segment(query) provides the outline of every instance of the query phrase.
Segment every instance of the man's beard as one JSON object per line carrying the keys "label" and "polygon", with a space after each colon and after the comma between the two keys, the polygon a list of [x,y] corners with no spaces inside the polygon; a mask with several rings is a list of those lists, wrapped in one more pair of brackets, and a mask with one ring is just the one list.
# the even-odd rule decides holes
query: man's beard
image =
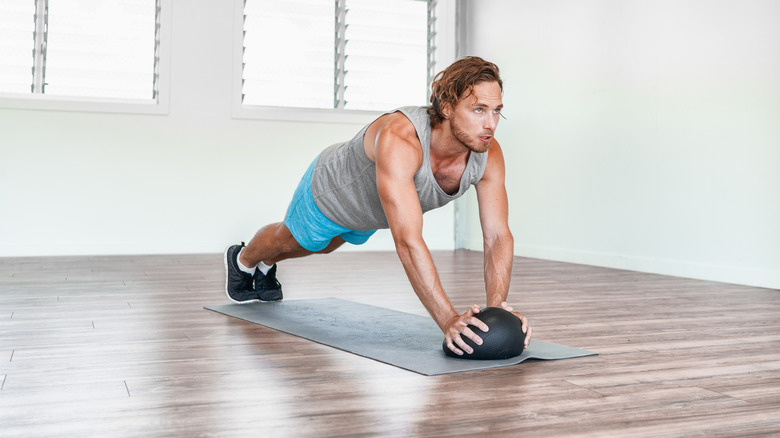
{"label": "man's beard", "polygon": [[492,140],[491,137],[491,142],[486,144],[477,137],[475,138],[469,138],[469,135],[459,125],[455,120],[455,118],[450,118],[450,126],[453,136],[472,152],[482,153],[487,151]]}

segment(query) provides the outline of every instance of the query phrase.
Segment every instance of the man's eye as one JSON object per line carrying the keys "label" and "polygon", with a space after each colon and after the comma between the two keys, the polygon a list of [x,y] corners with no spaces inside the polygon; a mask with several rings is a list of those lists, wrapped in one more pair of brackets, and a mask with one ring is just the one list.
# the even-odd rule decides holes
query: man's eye
{"label": "man's eye", "polygon": [[476,108],[475,111],[477,113],[482,113],[482,108]]}

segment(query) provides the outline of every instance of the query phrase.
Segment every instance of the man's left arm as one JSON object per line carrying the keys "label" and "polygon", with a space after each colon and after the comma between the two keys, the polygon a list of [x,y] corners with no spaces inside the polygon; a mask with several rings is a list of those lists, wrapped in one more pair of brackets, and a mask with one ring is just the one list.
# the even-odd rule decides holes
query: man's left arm
{"label": "man's left arm", "polygon": [[[511,278],[514,246],[513,237],[508,225],[508,200],[505,184],[505,168],[503,154],[499,143],[495,139],[489,149],[487,166],[482,179],[476,185],[480,221],[483,235],[484,253],[484,272],[487,306],[504,308],[510,311],[514,310],[506,303]],[[513,312],[522,320],[523,330],[526,334],[525,347],[530,342],[532,331],[526,317],[517,312]]]}

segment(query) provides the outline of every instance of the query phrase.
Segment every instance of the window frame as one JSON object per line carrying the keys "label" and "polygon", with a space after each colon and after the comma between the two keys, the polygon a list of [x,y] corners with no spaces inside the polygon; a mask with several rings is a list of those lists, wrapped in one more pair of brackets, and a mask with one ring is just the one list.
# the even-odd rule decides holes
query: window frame
{"label": "window frame", "polygon": [[[243,66],[244,0],[234,0],[233,53],[233,74],[231,99],[232,115],[233,119],[247,119],[280,121],[366,124],[382,114],[382,111],[362,110],[352,110],[340,108],[325,109],[319,108],[283,107],[244,104],[242,100]],[[428,53],[432,65],[448,65],[455,59],[456,51],[456,1],[444,0],[432,0],[432,6],[435,16],[434,24],[436,31],[428,37],[433,39],[433,53]]]}
{"label": "window frame", "polygon": [[92,97],[60,96],[37,93],[22,94],[18,93],[0,93],[0,109],[44,110],[57,111],[112,113],[157,115],[168,115],[170,110],[170,92],[172,5],[172,0],[160,0],[159,34],[158,61],[157,95],[155,99],[121,99]]}

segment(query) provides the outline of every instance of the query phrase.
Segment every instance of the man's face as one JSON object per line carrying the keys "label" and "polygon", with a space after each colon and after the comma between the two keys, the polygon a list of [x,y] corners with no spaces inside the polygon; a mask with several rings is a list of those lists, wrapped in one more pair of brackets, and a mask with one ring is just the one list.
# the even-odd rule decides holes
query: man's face
{"label": "man's face", "polygon": [[487,151],[492,140],[500,117],[500,112],[503,106],[500,86],[496,81],[475,83],[471,95],[467,90],[453,108],[449,119],[452,133],[460,142],[470,150],[476,152],[483,152]]}

